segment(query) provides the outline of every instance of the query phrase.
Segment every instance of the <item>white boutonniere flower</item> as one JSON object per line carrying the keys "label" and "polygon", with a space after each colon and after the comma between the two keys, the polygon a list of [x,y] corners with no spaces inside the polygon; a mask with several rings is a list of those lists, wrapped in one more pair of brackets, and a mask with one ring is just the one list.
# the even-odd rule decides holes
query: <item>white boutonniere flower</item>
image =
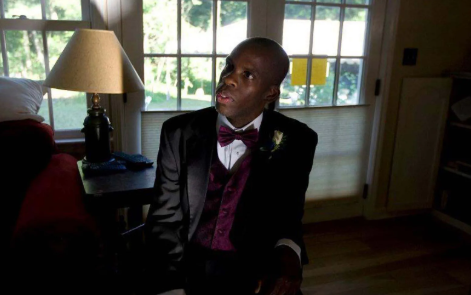
{"label": "white boutonniere flower", "polygon": [[284,136],[283,137],[283,132],[279,131],[280,130],[276,130],[275,129],[273,138],[272,140],[274,144],[274,148],[271,150],[273,151],[277,150],[280,146],[283,140]]}
{"label": "white boutonniere flower", "polygon": [[270,152],[270,156],[269,158],[270,160],[272,156],[275,151],[283,149],[285,145],[287,136],[282,132],[278,130],[275,130],[271,142],[270,141],[267,145],[260,147],[261,151],[263,151]]}

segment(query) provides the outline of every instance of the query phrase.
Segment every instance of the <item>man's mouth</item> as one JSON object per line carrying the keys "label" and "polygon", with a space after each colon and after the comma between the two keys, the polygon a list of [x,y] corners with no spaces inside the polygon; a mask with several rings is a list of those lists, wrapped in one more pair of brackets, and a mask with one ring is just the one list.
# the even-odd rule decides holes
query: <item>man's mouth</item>
{"label": "man's mouth", "polygon": [[218,92],[216,96],[217,102],[222,103],[228,103],[232,101],[233,101],[233,99],[225,93],[223,92]]}

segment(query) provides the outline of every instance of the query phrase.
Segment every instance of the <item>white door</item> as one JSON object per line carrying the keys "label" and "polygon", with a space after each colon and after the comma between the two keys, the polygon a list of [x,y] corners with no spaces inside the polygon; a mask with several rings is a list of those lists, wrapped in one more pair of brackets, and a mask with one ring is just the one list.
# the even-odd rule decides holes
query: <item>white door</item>
{"label": "white door", "polygon": [[267,23],[280,23],[277,19],[283,18],[283,36],[276,36],[276,31],[267,31],[268,35],[273,38],[279,38],[291,59],[290,73],[283,83],[282,94],[279,105],[279,111],[304,122],[319,134],[319,142],[310,179],[310,184],[306,197],[305,222],[328,220],[359,216],[363,214],[363,197],[367,195],[367,173],[370,148],[372,125],[375,109],[375,91],[376,81],[379,76],[379,64],[386,6],[386,0],[318,0],[316,1],[284,1],[284,6],[272,6],[273,1],[267,1],[268,11],[275,9],[283,9],[283,13],[271,11],[267,16]]}

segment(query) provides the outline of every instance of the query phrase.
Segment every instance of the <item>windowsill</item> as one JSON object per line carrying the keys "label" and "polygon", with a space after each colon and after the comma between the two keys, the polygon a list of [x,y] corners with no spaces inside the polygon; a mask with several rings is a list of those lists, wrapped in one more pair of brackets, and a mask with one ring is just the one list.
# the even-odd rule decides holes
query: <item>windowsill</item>
{"label": "windowsill", "polygon": [[283,106],[278,108],[278,110],[291,110],[310,109],[320,109],[339,108],[346,108],[363,107],[367,107],[371,105],[369,104],[358,104],[354,105],[340,105],[334,106],[330,105],[320,106],[298,106],[300,107],[292,106]]}
{"label": "windowsill", "polygon": [[[348,108],[363,107],[367,107],[372,105],[370,104],[357,104],[355,105],[341,105],[333,106],[329,105],[323,106],[307,106],[309,107],[303,106],[286,106],[280,107],[277,109],[278,111],[283,110],[288,110],[317,109],[341,108]],[[194,110],[179,110],[181,111],[173,110],[153,110],[141,111],[141,113],[182,113],[196,111],[196,109]]]}

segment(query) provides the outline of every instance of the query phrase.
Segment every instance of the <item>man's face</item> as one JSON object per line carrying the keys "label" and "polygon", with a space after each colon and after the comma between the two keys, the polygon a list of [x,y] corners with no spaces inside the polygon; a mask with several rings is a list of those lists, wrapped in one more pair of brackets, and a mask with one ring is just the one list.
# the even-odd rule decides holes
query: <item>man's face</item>
{"label": "man's face", "polygon": [[273,84],[272,76],[270,73],[271,67],[270,58],[270,54],[250,44],[245,44],[237,47],[226,59],[226,65],[221,74],[219,82],[216,91],[216,108],[218,112],[227,117],[232,124],[236,127],[242,127],[256,118],[263,110],[266,103],[275,100],[279,93],[279,88]]}

